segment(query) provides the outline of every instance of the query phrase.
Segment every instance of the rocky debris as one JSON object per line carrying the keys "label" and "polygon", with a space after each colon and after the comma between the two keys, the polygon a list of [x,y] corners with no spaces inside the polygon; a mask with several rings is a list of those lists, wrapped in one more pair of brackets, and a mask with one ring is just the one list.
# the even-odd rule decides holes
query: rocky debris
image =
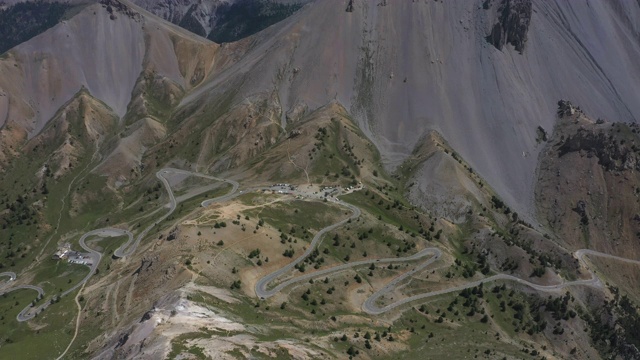
{"label": "rocky debris", "polygon": [[538,126],[536,131],[537,135],[537,137],[536,141],[539,143],[548,141],[548,135],[545,129],[540,126]]}
{"label": "rocky debris", "polygon": [[572,103],[570,101],[560,100],[558,102],[558,108],[557,113],[560,118],[564,118],[565,117],[574,115],[575,113],[580,111],[580,107],[574,107]]}
{"label": "rocky debris", "polygon": [[155,307],[150,310],[146,312],[143,315],[140,321],[140,323],[142,323],[150,319],[152,319],[151,318],[155,312]]}
{"label": "rocky debris", "polygon": [[[522,54],[527,40],[527,34],[531,19],[532,9],[532,5],[531,0],[503,0],[498,8],[498,21],[493,26],[490,34],[485,38],[500,51],[508,43],[514,46],[515,50]],[[482,6],[487,9],[491,7],[491,1],[485,1]]]}
{"label": "rocky debris", "polygon": [[178,230],[177,227],[173,229],[172,229],[168,236],[167,236],[166,240],[169,241],[175,240],[177,237]]}
{"label": "rocky debris", "polygon": [[145,257],[142,259],[140,267],[133,273],[134,275],[139,274],[144,271],[149,271],[154,262],[158,260],[158,256],[156,254],[155,256],[149,257]]}
{"label": "rocky debris", "polygon": [[132,9],[118,0],[100,0],[100,4],[102,4],[110,15],[110,20],[115,20],[117,17],[115,13],[119,13],[130,18],[138,21],[142,19],[142,16],[137,12]]}
{"label": "rocky debris", "polygon": [[121,335],[116,344],[115,349],[117,349],[125,345],[129,338],[129,333],[123,333],[125,334]]}
{"label": "rocky debris", "polygon": [[349,0],[347,6],[346,10],[344,11],[349,12],[353,12],[353,0]]}
{"label": "rocky debris", "polygon": [[294,138],[302,134],[302,131],[298,129],[297,129],[290,131],[290,132],[288,136],[289,139]]}

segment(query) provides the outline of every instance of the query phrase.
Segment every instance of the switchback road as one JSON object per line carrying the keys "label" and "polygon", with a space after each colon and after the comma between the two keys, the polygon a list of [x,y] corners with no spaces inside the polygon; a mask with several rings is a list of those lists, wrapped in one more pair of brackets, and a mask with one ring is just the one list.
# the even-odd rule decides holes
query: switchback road
{"label": "switchback road", "polygon": [[[170,168],[160,169],[155,176],[162,182],[169,196],[168,211],[136,236],[128,230],[115,228],[103,228],[90,231],[82,235],[79,241],[80,246],[88,253],[91,260],[90,272],[79,282],[72,287],[61,293],[58,297],[63,297],[74,291],[84,285],[94,275],[99,264],[102,258],[103,254],[87,246],[86,240],[91,237],[98,237],[102,238],[127,236],[129,240],[115,250],[113,255],[118,258],[123,258],[129,256],[134,253],[140,243],[149,232],[153,228],[172,214],[175,210],[179,202],[176,199],[169,183],[165,176],[172,173],[177,173],[185,175],[201,177],[217,181],[226,182],[232,184],[232,188],[230,192],[222,196],[207,200],[201,204],[207,207],[210,203],[225,201],[232,198],[238,190],[239,184],[232,180],[223,179],[189,171]],[[8,276],[10,279],[9,283],[0,285],[0,295],[10,292],[22,289],[29,289],[38,292],[37,302],[44,296],[44,291],[41,287],[34,285],[19,285],[8,287],[6,286],[16,280],[17,276],[14,272],[2,272],[0,276]],[[49,306],[54,303],[54,299],[50,299],[39,306],[31,306],[31,304],[24,308],[16,317],[19,322],[30,320]]]}
{"label": "switchback road", "polygon": [[[331,201],[350,210],[352,215],[322,229],[314,236],[309,246],[303,254],[290,263],[258,280],[255,286],[255,295],[262,299],[271,297],[292,284],[307,281],[312,278],[342,271],[355,267],[373,264],[382,264],[417,261],[429,256],[425,261],[397,277],[375,292],[362,304],[362,311],[374,315],[381,314],[412,302],[477,286],[481,284],[499,280],[515,282],[545,292],[557,292],[569,286],[582,286],[603,287],[601,282],[584,258],[586,256],[603,257],[640,265],[640,261],[615,256],[588,249],[577,250],[574,255],[591,274],[591,279],[568,281],[552,285],[541,285],[507,274],[499,274],[444,289],[414,295],[383,306],[377,304],[382,297],[392,291],[402,282],[430,265],[441,257],[442,253],[437,247],[426,248],[411,256],[400,258],[370,259],[347,263],[288,279],[270,288],[271,283],[291,270],[309,256],[321,241],[325,234],[342,226],[361,215],[360,208],[342,201],[334,197],[330,197]],[[165,175],[178,174],[201,177],[231,184],[232,188],[227,194],[211,199],[205,200],[200,204],[204,207],[216,202],[228,201],[243,193],[238,191],[240,184],[235,181],[179,169],[165,168],[156,172],[156,177],[162,182],[169,196],[168,211],[136,236],[127,230],[115,228],[102,228],[85,233],[79,241],[80,245],[91,257],[92,263],[89,273],[78,283],[59,296],[64,296],[84,285],[95,273],[103,254],[87,246],[85,241],[92,236],[103,238],[128,236],[128,240],[114,252],[114,257],[123,258],[133,254],[144,237],[158,224],[170,216],[175,210],[178,202]],[[38,292],[38,300],[44,296],[43,288],[33,285],[21,285],[6,287],[18,278],[14,272],[3,272],[0,276],[9,276],[10,282],[0,285],[0,295],[20,289],[30,289]],[[18,321],[27,321],[51,305],[52,299],[38,307],[28,306],[17,315]],[[244,192],[258,190],[264,188],[251,188]]]}
{"label": "switchback road", "polygon": [[444,289],[419,294],[398,300],[382,307],[377,304],[382,297],[392,291],[402,282],[430,265],[441,257],[442,253],[438,248],[426,248],[415,254],[407,257],[363,260],[344,264],[294,277],[280,283],[272,288],[267,287],[278,278],[291,270],[313,252],[324,234],[346,224],[348,220],[357,218],[360,214],[360,209],[350,204],[345,203],[339,200],[334,201],[339,204],[348,208],[353,212],[352,216],[322,229],[314,236],[308,249],[299,257],[287,265],[259,279],[255,287],[256,296],[262,299],[266,299],[273,296],[285,288],[293,284],[303,282],[316,277],[323,276],[356,267],[373,264],[381,264],[414,261],[432,255],[422,263],[392,280],[383,287],[372,294],[362,305],[362,310],[366,313],[373,315],[378,315],[412,302],[449,293],[460,291],[486,283],[500,280],[513,282],[530,287],[539,291],[548,292],[558,292],[570,286],[589,286],[602,288],[604,286],[584,258],[586,256],[604,257],[616,260],[640,265],[640,261],[620,257],[603,253],[588,249],[581,249],[574,252],[574,256],[579,260],[583,267],[589,271],[591,278],[582,280],[568,281],[552,285],[541,285],[507,274],[499,274]]}

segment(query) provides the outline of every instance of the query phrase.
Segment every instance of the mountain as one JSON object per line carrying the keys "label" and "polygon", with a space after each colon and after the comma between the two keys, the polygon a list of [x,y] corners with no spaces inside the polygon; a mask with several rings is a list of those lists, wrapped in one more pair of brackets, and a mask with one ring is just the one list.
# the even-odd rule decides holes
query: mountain
{"label": "mountain", "polygon": [[[1,13],[8,48],[0,57],[0,227],[0,358],[393,358],[465,358],[640,358],[638,270],[640,131],[638,127],[640,78],[639,3],[621,0],[380,1],[102,0],[98,1],[3,2]],[[22,34],[17,20],[34,19]]]}
{"label": "mountain", "polygon": [[69,16],[86,2],[79,0],[70,0],[64,2],[6,1],[0,2],[0,31],[3,35],[0,45],[0,54],[19,44],[26,41],[53,26],[66,16]]}
{"label": "mountain", "polygon": [[[380,149],[386,165],[392,168],[400,164],[429,130],[438,130],[460,154],[511,204],[524,214],[531,215],[533,211],[532,190],[539,149],[535,140],[538,125],[551,131],[558,99],[570,99],[595,117],[615,118],[621,121],[636,121],[639,110],[635,97],[639,68],[632,60],[638,53],[637,28],[631,20],[638,9],[627,2],[596,2],[590,7],[580,7],[572,3],[548,1],[532,2],[532,11],[521,16],[531,16],[522,53],[507,45],[501,51],[485,40],[497,22],[504,21],[496,17],[500,9],[511,2],[493,2],[485,9],[472,2],[450,4],[410,2],[381,6],[375,1],[355,1],[353,12],[346,12],[344,4],[332,2],[316,2],[306,7],[283,24],[259,34],[258,45],[228,72],[237,71],[252,80],[240,94],[248,94],[270,87],[277,91],[283,114],[297,106],[307,106],[312,109],[334,99],[350,110],[359,125]],[[191,99],[221,85],[216,77],[187,99]],[[332,28],[330,33],[310,29]]]}
{"label": "mountain", "polygon": [[183,0],[168,0],[156,1],[136,0],[134,2],[154,14],[199,35],[219,43],[235,41],[251,35],[288,17],[301,7],[307,0],[259,0],[255,1],[241,0],[207,0],[203,1]]}

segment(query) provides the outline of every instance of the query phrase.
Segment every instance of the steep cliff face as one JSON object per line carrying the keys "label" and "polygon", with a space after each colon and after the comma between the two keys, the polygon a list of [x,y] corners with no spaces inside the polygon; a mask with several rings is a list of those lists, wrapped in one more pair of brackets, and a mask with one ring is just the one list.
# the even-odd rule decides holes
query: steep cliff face
{"label": "steep cliff face", "polygon": [[638,185],[640,181],[640,129],[636,123],[612,123],[601,119],[593,120],[579,108],[566,101],[560,101],[559,106],[559,119],[541,157],[536,192],[540,217],[543,223],[557,235],[560,242],[573,249],[587,247],[611,254],[637,258],[640,254],[639,238],[640,232],[640,189]]}

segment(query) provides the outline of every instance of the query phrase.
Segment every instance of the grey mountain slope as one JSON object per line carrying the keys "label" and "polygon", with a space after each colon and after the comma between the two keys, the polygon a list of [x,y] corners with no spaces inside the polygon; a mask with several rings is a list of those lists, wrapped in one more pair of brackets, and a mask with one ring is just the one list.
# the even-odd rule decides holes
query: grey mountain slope
{"label": "grey mountain slope", "polygon": [[[257,93],[276,92],[282,112],[281,122],[286,125],[288,111],[306,106],[311,110],[336,100],[349,109],[365,133],[378,145],[388,168],[398,166],[428,130],[437,130],[512,207],[522,214],[533,214],[532,191],[538,153],[543,146],[536,143],[536,127],[552,130],[557,99],[573,100],[595,118],[602,117],[620,121],[636,121],[640,115],[640,64],[636,60],[640,54],[639,26],[640,4],[623,0],[575,2],[556,0],[535,0],[525,51],[521,55],[508,44],[501,52],[484,40],[495,20],[495,9],[485,10],[477,3],[465,1],[433,2],[392,1],[381,7],[376,0],[355,1],[354,12],[345,12],[344,3],[329,1],[314,1],[286,20],[243,41],[248,50],[240,61],[211,77],[183,100],[183,105],[198,99],[210,100],[233,86],[239,102]],[[11,51],[0,63],[0,126],[8,119],[23,124],[32,136],[39,131],[61,105],[83,87],[123,117],[144,63],[154,62],[154,69],[181,86],[188,87],[181,75],[169,35],[189,36],[186,32],[145,13],[140,20],[121,15],[112,21],[102,6],[95,5]]]}
{"label": "grey mountain slope", "polygon": [[58,109],[83,87],[96,98],[106,103],[120,117],[124,116],[131,99],[133,89],[145,64],[151,64],[158,75],[166,77],[186,88],[188,83],[182,78],[172,41],[169,36],[178,36],[206,45],[211,43],[152,16],[129,16],[118,13],[113,20],[103,6],[96,4],[86,8],[79,14],[9,51],[0,62],[0,94],[6,94],[0,97],[0,127],[9,120],[26,129],[30,136],[37,134]]}
{"label": "grey mountain slope", "polygon": [[254,40],[254,47],[243,60],[186,99],[193,99],[223,89],[238,75],[248,80],[240,91],[240,98],[277,88],[284,113],[298,104],[305,103],[312,109],[335,99],[351,110],[360,125],[380,148],[387,167],[398,166],[427,131],[436,130],[520,213],[533,214],[532,190],[540,145],[536,143],[536,127],[541,126],[549,131],[553,128],[557,100],[570,99],[594,117],[603,117],[619,121],[635,121],[640,118],[640,74],[638,29],[640,6],[636,2],[593,0],[582,2],[555,0],[535,0],[524,54],[519,54],[509,45],[500,52],[484,40],[493,24],[493,13],[472,1],[421,2],[399,1],[377,7],[378,1],[354,1],[355,9],[349,14],[341,2],[315,1],[287,20],[258,34]]}

